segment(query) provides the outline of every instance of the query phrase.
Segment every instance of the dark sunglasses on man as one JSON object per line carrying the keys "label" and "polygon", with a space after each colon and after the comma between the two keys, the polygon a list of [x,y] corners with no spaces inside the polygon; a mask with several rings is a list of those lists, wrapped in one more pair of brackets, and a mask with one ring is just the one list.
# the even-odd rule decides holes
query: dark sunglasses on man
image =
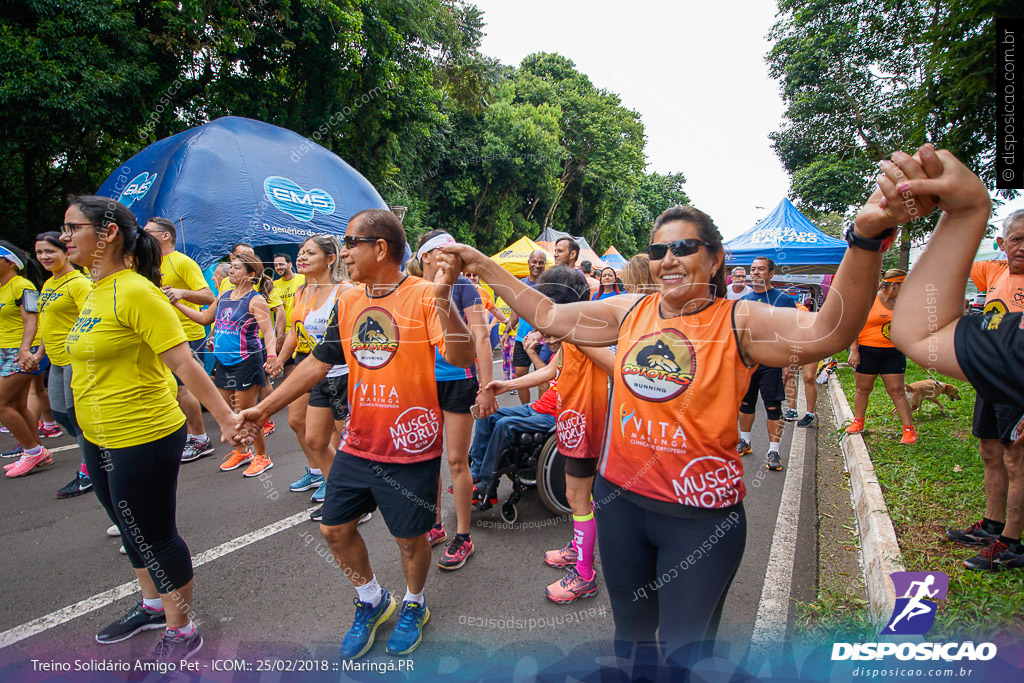
{"label": "dark sunglasses on man", "polygon": [[655,261],[662,260],[666,255],[669,250],[677,257],[682,257],[694,254],[699,250],[701,246],[711,247],[713,244],[697,239],[684,239],[666,243],[654,243],[649,245],[647,249],[647,254],[650,260]]}
{"label": "dark sunglasses on man", "polygon": [[359,242],[374,242],[385,238],[356,236],[344,236],[343,241],[344,247],[348,250],[354,249]]}

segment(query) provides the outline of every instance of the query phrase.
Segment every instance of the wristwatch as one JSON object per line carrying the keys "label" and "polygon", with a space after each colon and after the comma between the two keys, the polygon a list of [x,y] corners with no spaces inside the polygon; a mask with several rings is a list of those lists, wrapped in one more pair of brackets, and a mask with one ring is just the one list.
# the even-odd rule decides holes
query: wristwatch
{"label": "wristwatch", "polygon": [[857,247],[871,252],[882,253],[886,252],[892,245],[898,233],[896,227],[891,228],[882,233],[876,238],[865,238],[855,233],[854,227],[852,224],[845,233],[845,238],[848,244],[853,247]]}

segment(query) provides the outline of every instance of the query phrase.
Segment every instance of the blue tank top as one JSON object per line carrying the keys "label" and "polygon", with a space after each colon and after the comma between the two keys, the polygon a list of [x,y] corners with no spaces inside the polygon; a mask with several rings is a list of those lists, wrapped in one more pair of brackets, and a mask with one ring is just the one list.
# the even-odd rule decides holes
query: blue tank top
{"label": "blue tank top", "polygon": [[214,356],[222,365],[229,366],[237,365],[252,356],[260,353],[262,346],[261,342],[257,336],[258,324],[255,318],[249,311],[249,306],[253,297],[257,295],[257,291],[251,291],[237,300],[232,300],[229,291],[218,299],[213,329],[214,341]]}

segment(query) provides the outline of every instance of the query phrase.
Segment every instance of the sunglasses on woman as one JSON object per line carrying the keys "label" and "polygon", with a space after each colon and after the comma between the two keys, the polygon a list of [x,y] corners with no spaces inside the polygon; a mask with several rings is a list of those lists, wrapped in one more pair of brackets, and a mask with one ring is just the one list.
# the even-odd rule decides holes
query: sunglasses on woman
{"label": "sunglasses on woman", "polygon": [[677,257],[682,257],[694,254],[699,250],[701,246],[711,247],[713,244],[697,239],[684,239],[666,243],[653,243],[648,246],[647,251],[650,260],[655,261],[663,259],[669,250]]}

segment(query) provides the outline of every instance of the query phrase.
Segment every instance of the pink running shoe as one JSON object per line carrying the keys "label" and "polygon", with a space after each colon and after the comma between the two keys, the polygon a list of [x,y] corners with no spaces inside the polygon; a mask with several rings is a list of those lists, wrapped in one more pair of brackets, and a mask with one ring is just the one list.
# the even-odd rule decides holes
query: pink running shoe
{"label": "pink running shoe", "polygon": [[52,438],[62,436],[63,432],[57,424],[52,427],[48,427],[42,424],[38,430],[39,437]]}
{"label": "pink running shoe", "polygon": [[571,540],[564,547],[558,550],[547,551],[544,556],[544,560],[547,565],[560,569],[575,566],[578,560],[578,555]]}
{"label": "pink running shoe", "polygon": [[588,581],[584,580],[578,573],[573,566],[561,580],[550,585],[546,589],[546,597],[559,604],[569,604],[581,598],[591,597],[596,594],[598,587],[596,580],[596,572],[592,579]]}
{"label": "pink running shoe", "polygon": [[443,543],[448,539],[447,535],[443,525],[443,524],[439,527],[432,527],[427,534],[427,540],[430,547],[432,547],[438,544]]}
{"label": "pink running shoe", "polygon": [[54,465],[50,452],[46,448],[42,448],[39,454],[32,456],[25,454],[19,460],[11,469],[7,470],[6,475],[9,479],[24,476],[36,469],[40,469]]}

